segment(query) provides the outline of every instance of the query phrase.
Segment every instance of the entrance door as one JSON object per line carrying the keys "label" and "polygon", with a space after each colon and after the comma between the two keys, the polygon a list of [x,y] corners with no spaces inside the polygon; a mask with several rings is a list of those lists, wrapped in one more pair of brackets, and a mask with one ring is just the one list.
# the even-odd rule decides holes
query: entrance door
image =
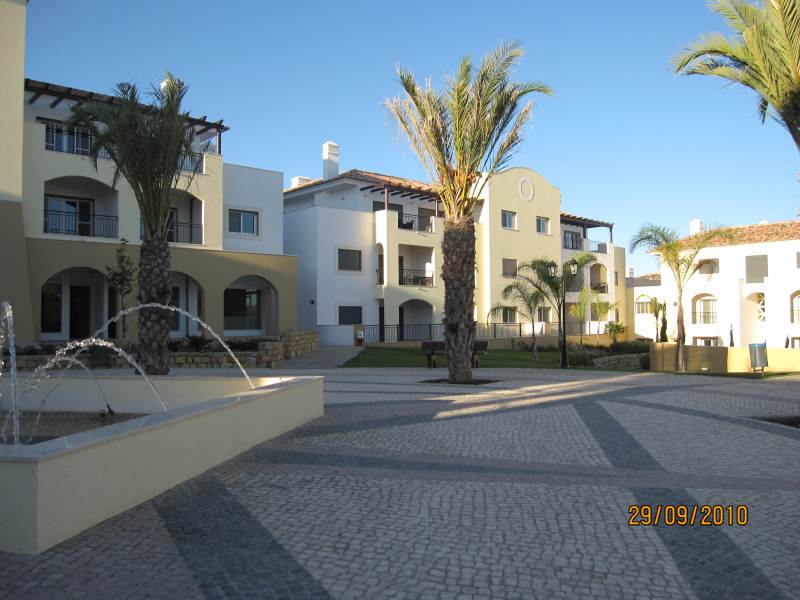
{"label": "entrance door", "polygon": [[398,332],[397,337],[398,341],[404,341],[404,307],[400,306],[398,309],[399,318],[398,319],[399,322],[398,327]]}
{"label": "entrance door", "polygon": [[379,305],[379,341],[381,342],[385,341],[385,322],[384,307]]}
{"label": "entrance door", "polygon": [[403,255],[398,257],[399,279],[399,285],[403,285],[404,281],[404,259]]}
{"label": "entrance door", "polygon": [[88,337],[91,333],[90,328],[91,306],[91,288],[87,286],[74,285],[70,287],[70,301],[69,305],[70,323],[70,332],[69,334],[71,339],[82,339]]}

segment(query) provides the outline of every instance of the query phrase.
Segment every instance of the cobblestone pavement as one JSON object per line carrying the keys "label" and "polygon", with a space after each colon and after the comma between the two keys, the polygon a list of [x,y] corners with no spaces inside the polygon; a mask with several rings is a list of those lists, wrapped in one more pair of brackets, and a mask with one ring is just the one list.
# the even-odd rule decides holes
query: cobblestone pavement
{"label": "cobblestone pavement", "polygon": [[[0,554],[0,598],[790,598],[800,595],[800,430],[751,418],[800,414],[800,384],[792,380],[754,381],[704,377],[581,371],[481,369],[481,376],[501,380],[484,387],[419,383],[433,375],[426,369],[367,370],[326,370],[326,416],[252,450],[135,508],[102,523],[36,557]],[[628,506],[632,504],[747,504],[750,522],[745,526],[629,527]]]}

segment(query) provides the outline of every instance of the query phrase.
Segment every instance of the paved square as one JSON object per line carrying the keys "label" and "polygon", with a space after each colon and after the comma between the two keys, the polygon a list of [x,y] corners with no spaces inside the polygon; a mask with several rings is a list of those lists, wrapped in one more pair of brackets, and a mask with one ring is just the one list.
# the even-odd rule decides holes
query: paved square
{"label": "paved square", "polygon": [[[481,375],[502,380],[481,388],[418,383],[432,375],[424,369],[319,371],[326,376],[326,416],[249,452],[34,557],[0,554],[0,598],[794,598],[800,587],[800,430],[751,419],[752,416],[800,415],[799,382],[789,379],[753,381],[705,377],[548,370],[481,370]],[[748,504],[751,522],[743,527],[628,527],[628,506],[633,503]]]}

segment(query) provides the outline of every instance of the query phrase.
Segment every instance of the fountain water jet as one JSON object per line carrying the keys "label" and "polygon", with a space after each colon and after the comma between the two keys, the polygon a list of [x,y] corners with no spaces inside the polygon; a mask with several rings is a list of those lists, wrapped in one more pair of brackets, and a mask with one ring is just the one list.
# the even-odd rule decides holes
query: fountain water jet
{"label": "fountain water jet", "polygon": [[[3,362],[2,355],[3,342],[6,338],[8,341],[10,361],[10,388],[11,402],[10,415],[13,421],[12,428],[12,437],[15,444],[19,444],[20,434],[19,409],[19,401],[17,393],[17,380],[16,357],[13,312],[11,305],[7,300],[0,304],[0,318],[5,324],[5,334],[0,335],[0,374],[2,371]],[[5,438],[5,423],[2,431]]]}

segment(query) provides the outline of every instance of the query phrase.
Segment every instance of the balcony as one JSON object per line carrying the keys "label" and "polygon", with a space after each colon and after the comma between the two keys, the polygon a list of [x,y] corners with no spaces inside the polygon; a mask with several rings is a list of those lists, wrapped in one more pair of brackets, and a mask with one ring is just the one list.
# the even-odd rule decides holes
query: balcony
{"label": "balcony", "polygon": [[410,214],[408,213],[398,213],[398,228],[408,230],[426,232],[433,232],[433,224],[434,220],[432,216]]}
{"label": "balcony", "polygon": [[591,283],[590,286],[593,291],[599,293],[608,293],[608,287],[607,283]]}
{"label": "balcony", "polygon": [[609,245],[608,242],[602,241],[591,240],[587,240],[587,248],[589,252],[603,254],[608,254],[608,249]]}
{"label": "balcony", "polygon": [[428,273],[423,269],[402,269],[400,272],[399,281],[399,285],[404,286],[430,287],[434,287],[433,275]]}
{"label": "balcony", "polygon": [[717,312],[709,312],[692,312],[692,324],[717,324]]}
{"label": "balcony", "polygon": [[89,237],[118,238],[118,217],[109,215],[89,214],[85,215],[73,212],[50,210],[45,209],[44,214],[44,222],[43,227],[44,233]]}
{"label": "balcony", "polygon": [[[203,228],[202,224],[173,221],[167,233],[167,240],[169,243],[192,244],[203,244]],[[143,219],[140,222],[140,239],[144,239],[144,228]]]}

